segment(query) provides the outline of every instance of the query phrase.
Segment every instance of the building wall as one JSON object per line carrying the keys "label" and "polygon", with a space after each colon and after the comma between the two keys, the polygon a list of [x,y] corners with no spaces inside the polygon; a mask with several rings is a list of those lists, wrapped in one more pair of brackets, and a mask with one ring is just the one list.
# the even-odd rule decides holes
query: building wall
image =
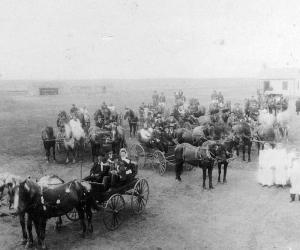
{"label": "building wall", "polygon": [[264,88],[265,82],[269,82],[271,89],[272,92],[289,96],[300,96],[300,84],[299,79],[260,79],[260,89],[263,90],[264,90]]}

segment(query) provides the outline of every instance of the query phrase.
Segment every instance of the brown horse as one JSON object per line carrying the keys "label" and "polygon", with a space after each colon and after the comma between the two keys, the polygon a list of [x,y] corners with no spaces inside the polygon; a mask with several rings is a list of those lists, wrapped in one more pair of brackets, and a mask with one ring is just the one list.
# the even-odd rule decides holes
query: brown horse
{"label": "brown horse", "polygon": [[55,151],[56,137],[55,138],[53,127],[50,127],[48,126],[42,130],[42,137],[41,135],[43,142],[44,147],[46,154],[47,161],[49,164],[50,157],[50,153],[52,147],[53,156],[53,160],[56,161],[55,155]]}
{"label": "brown horse", "polygon": [[213,166],[216,159],[222,161],[226,159],[226,152],[224,146],[220,144],[213,141],[208,141],[203,143],[202,147],[196,147],[191,145],[187,143],[183,143],[176,146],[175,151],[176,168],[175,166],[176,174],[176,179],[181,182],[181,176],[183,168],[183,164],[186,162],[194,166],[199,166],[203,171],[203,188],[206,189],[206,174],[208,170],[209,182],[209,188],[211,189],[213,188],[212,181],[212,176]]}
{"label": "brown horse", "polygon": [[[14,207],[17,209],[19,216],[23,234],[23,242],[27,242],[27,235],[25,229],[25,213],[28,213],[29,221],[33,221],[37,234],[38,242],[42,247],[42,249],[46,249],[45,236],[46,223],[49,218],[61,216],[69,212],[75,207],[77,211],[81,222],[84,237],[87,228],[84,219],[84,213],[85,211],[88,219],[88,229],[91,233],[93,231],[93,227],[91,223],[92,215],[91,207],[94,203],[93,199],[89,193],[91,189],[90,185],[86,183],[81,183],[76,180],[62,184],[52,189],[38,185],[36,182],[27,179],[21,183],[16,190]],[[27,227],[29,232],[29,243],[33,242],[32,233],[32,224],[27,223]]]}

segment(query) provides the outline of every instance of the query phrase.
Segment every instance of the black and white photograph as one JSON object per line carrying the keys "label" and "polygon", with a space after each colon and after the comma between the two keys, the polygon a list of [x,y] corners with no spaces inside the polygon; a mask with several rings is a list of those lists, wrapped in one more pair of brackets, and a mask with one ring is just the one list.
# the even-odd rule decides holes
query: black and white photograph
{"label": "black and white photograph", "polygon": [[0,250],[40,249],[63,250],[244,250],[300,250],[300,1],[294,0],[29,0],[0,0]]}

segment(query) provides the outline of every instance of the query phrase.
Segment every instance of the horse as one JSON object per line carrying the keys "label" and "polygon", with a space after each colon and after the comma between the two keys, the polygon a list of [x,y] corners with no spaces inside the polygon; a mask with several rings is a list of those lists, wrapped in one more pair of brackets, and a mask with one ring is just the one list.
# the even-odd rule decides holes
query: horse
{"label": "horse", "polygon": [[261,143],[262,145],[262,149],[264,149],[264,145],[265,143],[269,143],[273,149],[274,147],[275,149],[275,143],[276,135],[275,130],[273,126],[268,126],[260,125],[255,129],[253,137],[257,140],[257,145],[258,153],[259,155]]}
{"label": "horse", "polygon": [[109,131],[102,129],[97,126],[94,126],[89,128],[88,135],[91,145],[92,156],[92,160],[94,163],[95,158],[101,154],[105,154],[105,151],[103,145],[104,144],[109,140],[111,140],[111,131]]}
{"label": "horse", "polygon": [[29,222],[33,221],[37,234],[38,242],[42,247],[42,249],[46,249],[45,236],[45,232],[47,220],[53,217],[57,217],[65,214],[76,208],[80,219],[83,231],[83,236],[85,235],[87,228],[84,219],[84,212],[86,212],[88,223],[88,231],[93,232],[93,227],[91,222],[92,218],[92,213],[91,208],[93,204],[92,198],[89,194],[91,187],[87,182],[81,183],[76,180],[62,184],[52,189],[38,185],[39,184],[29,179],[24,180],[26,181],[21,182],[17,189],[16,188],[14,207],[16,209],[19,216],[23,234],[23,243],[28,242],[28,246],[32,246],[33,241],[32,232],[32,224],[27,223],[27,228],[29,232],[29,240],[25,228],[25,213],[28,213]]}
{"label": "horse", "polygon": [[185,162],[191,164],[189,165],[197,166],[201,167],[203,171],[203,188],[206,189],[206,174],[208,170],[209,182],[209,188],[213,190],[212,179],[212,175],[213,167],[215,160],[222,160],[226,159],[225,151],[224,147],[220,144],[213,141],[208,141],[203,143],[202,147],[196,147],[191,145],[187,143],[178,144],[175,149],[174,154],[175,152],[175,158],[176,166],[175,164],[176,178],[179,181],[181,181],[181,176],[183,168],[183,165]]}
{"label": "horse", "polygon": [[56,161],[55,154],[55,150],[56,138],[54,134],[53,128],[48,126],[42,130],[42,135],[41,135],[44,147],[46,154],[47,163],[49,163],[50,157],[50,153],[52,147],[53,156],[53,160]]}
{"label": "horse", "polygon": [[[32,220],[31,216],[28,216],[27,223],[27,231],[26,233],[25,226],[25,216],[26,212],[21,212],[23,213],[19,213],[20,225],[21,223],[23,238],[22,244],[26,244],[26,248],[30,248],[33,246],[32,225]],[[42,177],[41,176],[40,180],[37,180],[37,184],[44,187],[45,187],[51,188],[58,187],[56,186],[64,183],[64,181],[56,175],[47,175]],[[15,197],[16,193],[18,190],[19,185],[21,181],[17,184],[17,185],[13,187],[9,193],[9,198],[12,204],[17,201],[18,197]],[[60,215],[56,222],[56,229],[59,229],[62,224],[62,220]]]}
{"label": "horse", "polygon": [[125,135],[125,131],[122,127],[115,124],[111,124],[111,129],[112,147],[113,153],[118,154],[121,148],[125,148],[127,146],[126,144]]}
{"label": "horse", "polygon": [[237,147],[241,144],[242,145],[243,161],[247,160],[246,159],[245,157],[246,149],[247,146],[248,159],[248,163],[249,162],[251,161],[251,157],[252,139],[251,126],[246,122],[244,121],[240,122],[239,122],[232,127],[233,135],[234,133],[234,138],[237,143],[235,145],[237,156],[239,156],[239,147]]}
{"label": "horse", "polygon": [[66,163],[69,163],[69,155],[71,151],[73,155],[73,163],[75,163],[77,157],[79,157],[79,153],[80,149],[82,151],[84,147],[85,135],[85,133],[83,129],[79,120],[71,119],[69,122],[64,124],[65,132],[64,145],[66,149]]}
{"label": "horse", "polygon": [[[7,193],[8,197],[7,201],[10,209],[12,208],[13,200],[14,189],[21,181],[22,180],[21,177],[10,173],[1,173],[0,176],[0,201],[2,200],[3,194],[5,189],[7,189]],[[1,207],[1,203],[0,205]]]}
{"label": "horse", "polygon": [[127,109],[124,116],[124,120],[128,119],[128,121],[130,129],[130,137],[131,137],[133,133],[134,138],[137,130],[138,122],[138,117],[134,112],[132,109]]}
{"label": "horse", "polygon": [[140,129],[138,132],[138,141],[143,144],[145,144],[152,148],[156,148],[161,151],[166,153],[167,151],[168,153],[168,146],[170,145],[174,145],[173,139],[171,135],[169,135],[166,131],[162,131],[157,129],[148,128],[150,129]]}
{"label": "horse", "polygon": [[224,141],[220,142],[224,147],[225,151],[226,159],[217,161],[218,169],[218,183],[220,183],[221,172],[222,164],[223,166],[223,171],[224,169],[223,176],[223,183],[225,183],[227,182],[226,178],[227,172],[227,168],[229,163],[228,159],[232,158],[233,154],[233,150],[236,145],[237,145],[238,141],[236,141],[233,135],[228,136],[230,137],[226,137],[226,138]]}

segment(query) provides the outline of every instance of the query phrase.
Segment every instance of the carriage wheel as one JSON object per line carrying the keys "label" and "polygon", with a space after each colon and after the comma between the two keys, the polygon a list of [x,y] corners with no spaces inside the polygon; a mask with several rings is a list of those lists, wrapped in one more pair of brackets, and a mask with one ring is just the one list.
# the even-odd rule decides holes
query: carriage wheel
{"label": "carriage wheel", "polygon": [[146,179],[141,179],[135,184],[131,198],[131,208],[134,214],[141,214],[145,209],[149,196],[149,187],[148,183]]}
{"label": "carriage wheel", "polygon": [[108,230],[112,231],[118,228],[124,220],[124,215],[125,201],[121,194],[113,194],[115,195],[111,196],[107,202],[106,206],[104,210],[104,214],[103,221],[105,226]]}
{"label": "carriage wheel", "polygon": [[153,160],[154,162],[153,163],[154,167],[158,166],[159,168],[159,173],[161,176],[165,173],[167,165],[167,163],[164,155],[161,151],[157,150],[155,152],[154,150],[153,157],[154,159]]}
{"label": "carriage wheel", "polygon": [[66,216],[70,221],[74,221],[74,222],[79,220],[79,216],[77,211],[74,207],[71,211],[66,214]]}
{"label": "carriage wheel", "polygon": [[133,144],[130,149],[129,151],[130,157],[131,158],[135,161],[137,162],[138,166],[140,169],[144,167],[146,159],[146,156],[144,148],[139,144]]}
{"label": "carriage wheel", "polygon": [[185,122],[183,125],[183,128],[185,128],[189,130],[193,129],[192,128],[191,124],[189,122]]}

